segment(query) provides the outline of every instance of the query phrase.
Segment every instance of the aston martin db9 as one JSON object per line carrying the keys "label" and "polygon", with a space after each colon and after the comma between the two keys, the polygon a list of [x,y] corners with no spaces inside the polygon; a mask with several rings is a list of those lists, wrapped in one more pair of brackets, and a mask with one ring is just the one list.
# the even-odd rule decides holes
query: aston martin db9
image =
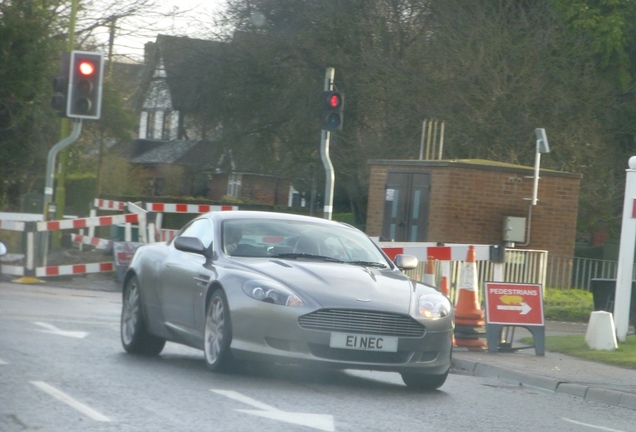
{"label": "aston martin db9", "polygon": [[449,372],[452,350],[453,308],[447,297],[432,287],[408,278],[402,271],[417,266],[417,258],[400,254],[392,262],[367,235],[352,226],[319,218],[266,212],[226,211],[203,214],[187,224],[172,241],[144,245],[137,249],[124,277],[121,322],[121,338],[124,349],[133,354],[159,355],[167,340],[203,350],[206,366],[213,371],[221,371],[243,361],[269,361],[348,369],[361,369],[399,372],[407,386],[422,389],[434,389],[443,385]]}

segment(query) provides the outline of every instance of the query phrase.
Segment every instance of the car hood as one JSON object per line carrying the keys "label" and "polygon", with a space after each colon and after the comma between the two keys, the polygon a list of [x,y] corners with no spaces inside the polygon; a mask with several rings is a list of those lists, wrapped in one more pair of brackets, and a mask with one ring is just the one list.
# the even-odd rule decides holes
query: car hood
{"label": "car hood", "polygon": [[388,269],[381,269],[341,263],[328,263],[320,261],[271,259],[265,260],[246,259],[236,263],[248,270],[274,280],[291,288],[304,298],[309,297],[318,303],[321,308],[346,308],[372,310],[380,310],[408,315],[415,285],[411,280],[399,271]]}

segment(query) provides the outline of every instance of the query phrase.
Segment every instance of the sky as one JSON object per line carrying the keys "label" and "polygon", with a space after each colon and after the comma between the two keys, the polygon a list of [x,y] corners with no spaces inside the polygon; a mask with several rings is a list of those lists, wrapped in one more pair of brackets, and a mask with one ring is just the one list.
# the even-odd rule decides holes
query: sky
{"label": "sky", "polygon": [[[196,37],[205,37],[206,31],[204,23],[210,23],[210,18],[215,12],[223,8],[225,0],[156,0],[159,12],[168,13],[175,11],[180,12],[182,16],[163,18],[159,20],[141,17],[132,22],[121,23],[129,29],[130,36],[118,34],[115,39],[114,54],[139,61],[143,60],[144,44],[154,41],[159,33],[172,35]],[[107,43],[108,39],[108,29],[102,28],[96,36],[100,42]],[[154,21],[153,26],[149,25],[150,21]]]}

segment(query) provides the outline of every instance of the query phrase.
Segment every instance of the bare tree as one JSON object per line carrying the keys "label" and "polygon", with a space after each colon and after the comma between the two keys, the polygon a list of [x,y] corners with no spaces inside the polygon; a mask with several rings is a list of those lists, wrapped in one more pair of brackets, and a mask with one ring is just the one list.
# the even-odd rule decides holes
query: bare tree
{"label": "bare tree", "polygon": [[534,128],[547,128],[553,151],[543,162],[544,167],[584,173],[581,203],[581,225],[590,227],[612,221],[617,212],[622,161],[626,151],[626,137],[633,136],[633,128],[624,115],[631,102],[617,93],[615,84],[606,78],[589,47],[590,36],[569,29],[566,18],[552,1],[426,0],[231,0],[220,29],[235,29],[235,35],[223,64],[220,84],[209,86],[217,92],[207,100],[221,103],[208,105],[207,114],[224,125],[224,140],[241,154],[258,159],[300,180],[310,172],[310,166],[320,166],[318,151],[320,100],[325,67],[336,68],[336,87],[346,94],[344,131],[333,135],[332,156],[336,171],[336,183],[341,199],[335,205],[346,203],[358,214],[358,223],[365,222],[367,158],[413,159],[418,157],[422,120],[435,118],[446,121],[446,158],[476,158],[531,165],[534,157]]}

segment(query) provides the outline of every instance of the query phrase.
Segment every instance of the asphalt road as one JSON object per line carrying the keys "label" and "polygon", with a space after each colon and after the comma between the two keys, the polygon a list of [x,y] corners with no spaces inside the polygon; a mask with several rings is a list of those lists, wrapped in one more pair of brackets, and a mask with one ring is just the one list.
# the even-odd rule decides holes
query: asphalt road
{"label": "asphalt road", "polygon": [[564,394],[557,394],[536,388],[514,386],[492,379],[452,374],[439,392],[419,393],[407,389],[397,374],[359,371],[326,372],[290,367],[254,365],[231,374],[213,374],[205,369],[201,352],[169,343],[160,357],[152,358],[130,356],[123,351],[119,339],[120,293],[58,288],[45,285],[22,285],[0,282],[0,431],[321,431],[559,431],[636,431],[633,410],[597,404]]}

